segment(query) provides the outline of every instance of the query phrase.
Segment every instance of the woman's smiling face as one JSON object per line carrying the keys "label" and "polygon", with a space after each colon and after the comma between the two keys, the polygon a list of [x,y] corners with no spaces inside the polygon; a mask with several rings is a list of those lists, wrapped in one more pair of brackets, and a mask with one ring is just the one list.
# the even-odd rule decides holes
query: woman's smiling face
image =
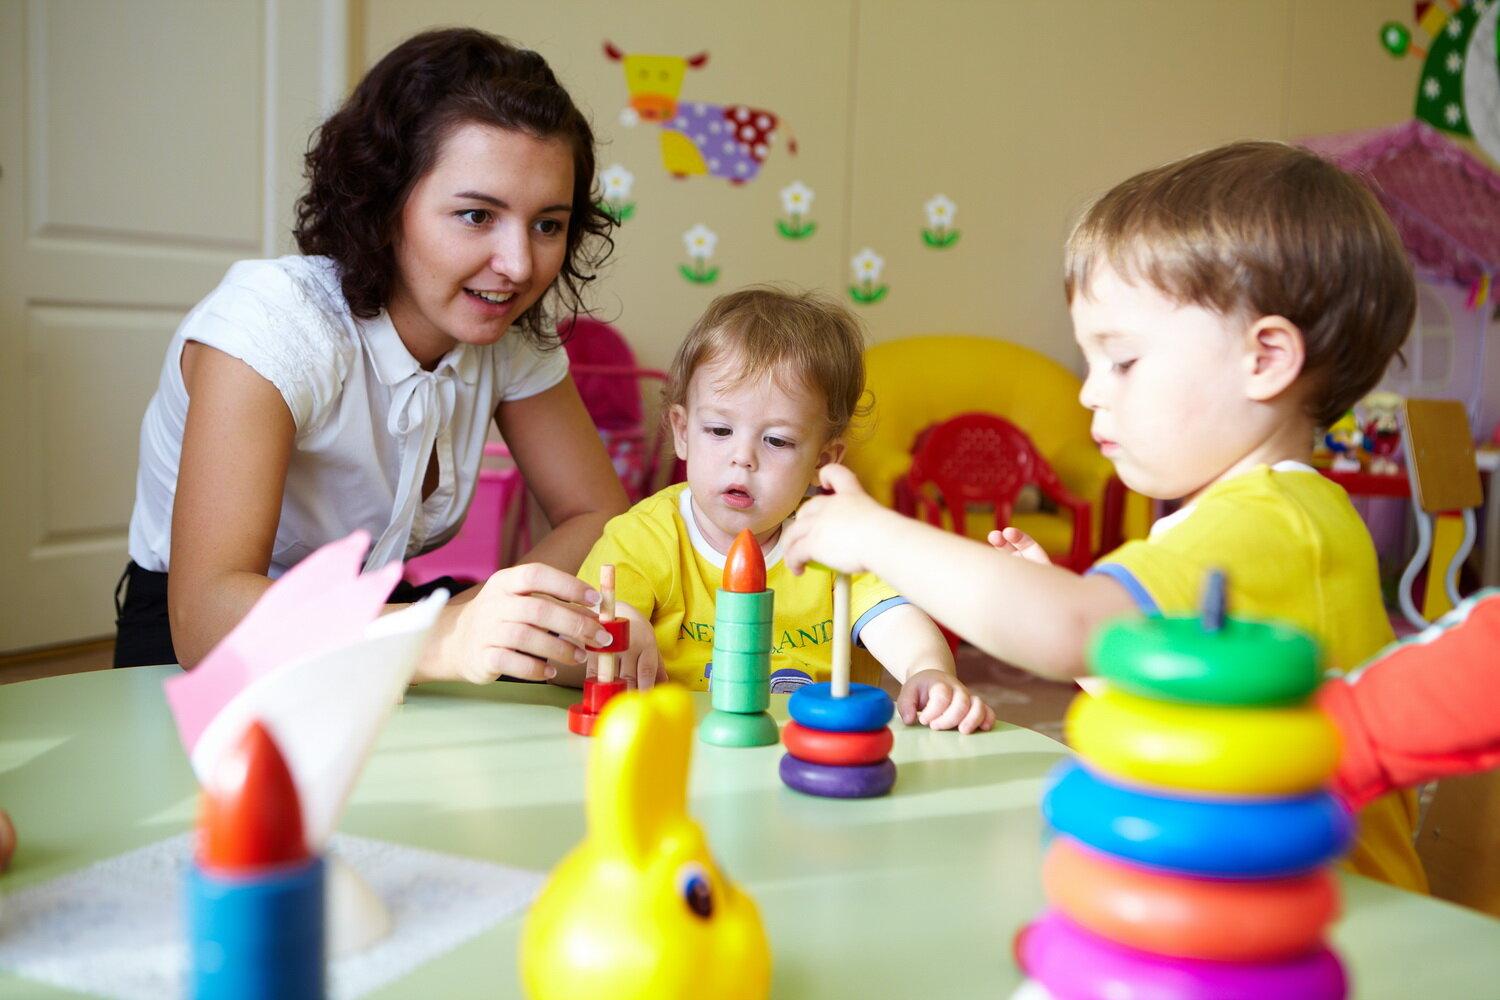
{"label": "woman's smiling face", "polygon": [[515,320],[537,303],[557,278],[565,262],[574,184],[572,151],[564,138],[539,139],[526,133],[471,122],[459,125],[444,140],[432,168],[414,184],[404,204],[394,248],[397,270],[387,311],[408,350],[423,366],[430,366],[460,342],[481,345],[498,342]]}

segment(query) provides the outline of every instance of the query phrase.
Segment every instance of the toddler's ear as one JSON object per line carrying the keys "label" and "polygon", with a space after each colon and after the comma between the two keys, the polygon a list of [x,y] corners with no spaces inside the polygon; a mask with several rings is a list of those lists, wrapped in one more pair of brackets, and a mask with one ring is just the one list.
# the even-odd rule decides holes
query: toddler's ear
{"label": "toddler's ear", "polygon": [[679,404],[673,404],[668,411],[668,417],[672,432],[675,455],[680,460],[686,460],[687,413],[685,407]]}
{"label": "toddler's ear", "polygon": [[1306,358],[1303,334],[1298,326],[1282,315],[1263,316],[1254,322],[1247,332],[1246,377],[1247,396],[1252,400],[1266,402],[1280,396],[1296,383],[1302,373]]}
{"label": "toddler's ear", "polygon": [[817,463],[819,468],[825,465],[838,463],[842,462],[846,448],[846,443],[842,437],[836,437],[827,443],[821,452]]}

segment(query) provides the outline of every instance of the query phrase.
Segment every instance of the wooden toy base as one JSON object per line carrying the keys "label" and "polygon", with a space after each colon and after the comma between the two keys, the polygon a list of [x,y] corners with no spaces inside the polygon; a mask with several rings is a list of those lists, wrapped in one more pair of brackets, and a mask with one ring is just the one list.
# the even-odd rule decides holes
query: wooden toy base
{"label": "wooden toy base", "polygon": [[584,681],[583,696],[580,702],[570,706],[568,710],[568,727],[571,732],[583,736],[591,736],[599,715],[608,701],[616,695],[625,690],[626,684],[622,679],[603,684],[593,679],[588,679]]}
{"label": "wooden toy base", "polygon": [[740,748],[773,745],[779,743],[779,732],[776,721],[766,712],[744,714],[712,710],[700,722],[698,733],[700,740],[711,745]]}

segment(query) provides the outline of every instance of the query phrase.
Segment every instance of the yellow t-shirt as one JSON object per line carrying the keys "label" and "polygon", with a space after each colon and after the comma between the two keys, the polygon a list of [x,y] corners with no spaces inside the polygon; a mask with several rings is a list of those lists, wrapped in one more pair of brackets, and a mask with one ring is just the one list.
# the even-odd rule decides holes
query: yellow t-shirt
{"label": "yellow t-shirt", "polygon": [[[1359,665],[1395,639],[1381,600],[1376,553],[1366,528],[1342,488],[1301,463],[1289,462],[1262,467],[1211,486],[1196,502],[1157,522],[1147,540],[1129,542],[1104,558],[1089,572],[1107,575],[1124,585],[1146,614],[1192,614],[1197,610],[1207,572],[1218,567],[1227,573],[1230,612],[1248,617],[1278,620],[1300,627],[1320,642],[1327,665],[1340,673]],[[1384,795],[1359,813],[1359,838],[1347,862],[1352,870],[1413,891],[1427,891],[1426,877],[1411,842],[1417,819],[1415,796],[1408,792]]]}
{"label": "yellow t-shirt", "polygon": [[[635,505],[631,510],[610,520],[579,571],[579,577],[597,587],[601,564],[616,566],[616,598],[633,606],[651,621],[664,666],[672,680],[697,690],[707,689],[705,667],[712,657],[716,597],[725,558],[706,542],[694,521],[687,484],[674,484]],[[831,660],[832,584],[829,573],[810,568],[800,577],[792,575],[782,561],[780,540],[765,555],[768,588],[775,592],[771,679],[772,691],[792,691],[806,683],[829,680]],[[860,629],[881,612],[904,602],[889,586],[870,574],[856,574],[851,580],[851,611],[854,648],[850,674],[856,679],[874,683],[878,669],[871,656],[857,645]]]}

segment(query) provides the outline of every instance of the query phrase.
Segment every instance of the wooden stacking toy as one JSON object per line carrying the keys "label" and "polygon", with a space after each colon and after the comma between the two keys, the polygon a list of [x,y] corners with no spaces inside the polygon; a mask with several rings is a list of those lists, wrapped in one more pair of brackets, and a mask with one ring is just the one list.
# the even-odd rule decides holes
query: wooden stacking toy
{"label": "wooden stacking toy", "polygon": [[726,555],[721,588],[717,591],[712,659],[708,669],[711,710],[703,719],[698,730],[700,739],[709,744],[730,747],[751,747],[775,744],[779,738],[776,722],[768,713],[770,688],[770,652],[772,648],[774,593],[766,587],[766,571],[763,554],[752,533],[747,528],[737,536]]}
{"label": "wooden stacking toy", "polygon": [[288,766],[268,730],[256,720],[220,762],[203,791],[198,848],[188,873],[189,995],[202,1000],[249,1000],[268,997],[315,1000],[325,995],[325,862],[308,851],[299,796]]}
{"label": "wooden stacking toy", "polygon": [[615,617],[615,567],[607,564],[600,567],[600,626],[611,635],[610,644],[603,646],[585,646],[588,651],[599,652],[597,677],[584,680],[582,700],[568,708],[568,728],[577,735],[590,736],[605,704],[613,697],[625,690],[626,683],[616,677],[615,655],[628,649],[630,640],[628,619]]}
{"label": "wooden stacking toy", "polygon": [[895,711],[891,698],[876,686],[849,683],[851,630],[849,575],[834,574],[833,640],[831,682],[805,686],[790,696],[788,709],[792,719],[783,730],[782,739],[787,751],[780,761],[779,774],[789,788],[811,795],[833,798],[868,798],[886,794],[894,785],[898,769],[888,756],[894,741],[888,725]]}
{"label": "wooden stacking toy", "polygon": [[1326,867],[1348,848],[1354,836],[1353,816],[1325,787],[1338,759],[1337,734],[1331,722],[1308,701],[1320,681],[1317,646],[1297,630],[1225,616],[1225,577],[1211,573],[1201,617],[1141,618],[1109,626],[1096,637],[1088,656],[1092,670],[1108,682],[1098,695],[1079,695],[1067,713],[1067,736],[1081,760],[1059,766],[1042,808],[1054,836],[1043,865],[1042,881],[1051,909],[1017,936],[1015,957],[1030,979],[1017,996],[1149,1000],[1252,1000],[1267,997],[1343,1000],[1348,990],[1342,964],[1323,939],[1339,911],[1338,886]]}

